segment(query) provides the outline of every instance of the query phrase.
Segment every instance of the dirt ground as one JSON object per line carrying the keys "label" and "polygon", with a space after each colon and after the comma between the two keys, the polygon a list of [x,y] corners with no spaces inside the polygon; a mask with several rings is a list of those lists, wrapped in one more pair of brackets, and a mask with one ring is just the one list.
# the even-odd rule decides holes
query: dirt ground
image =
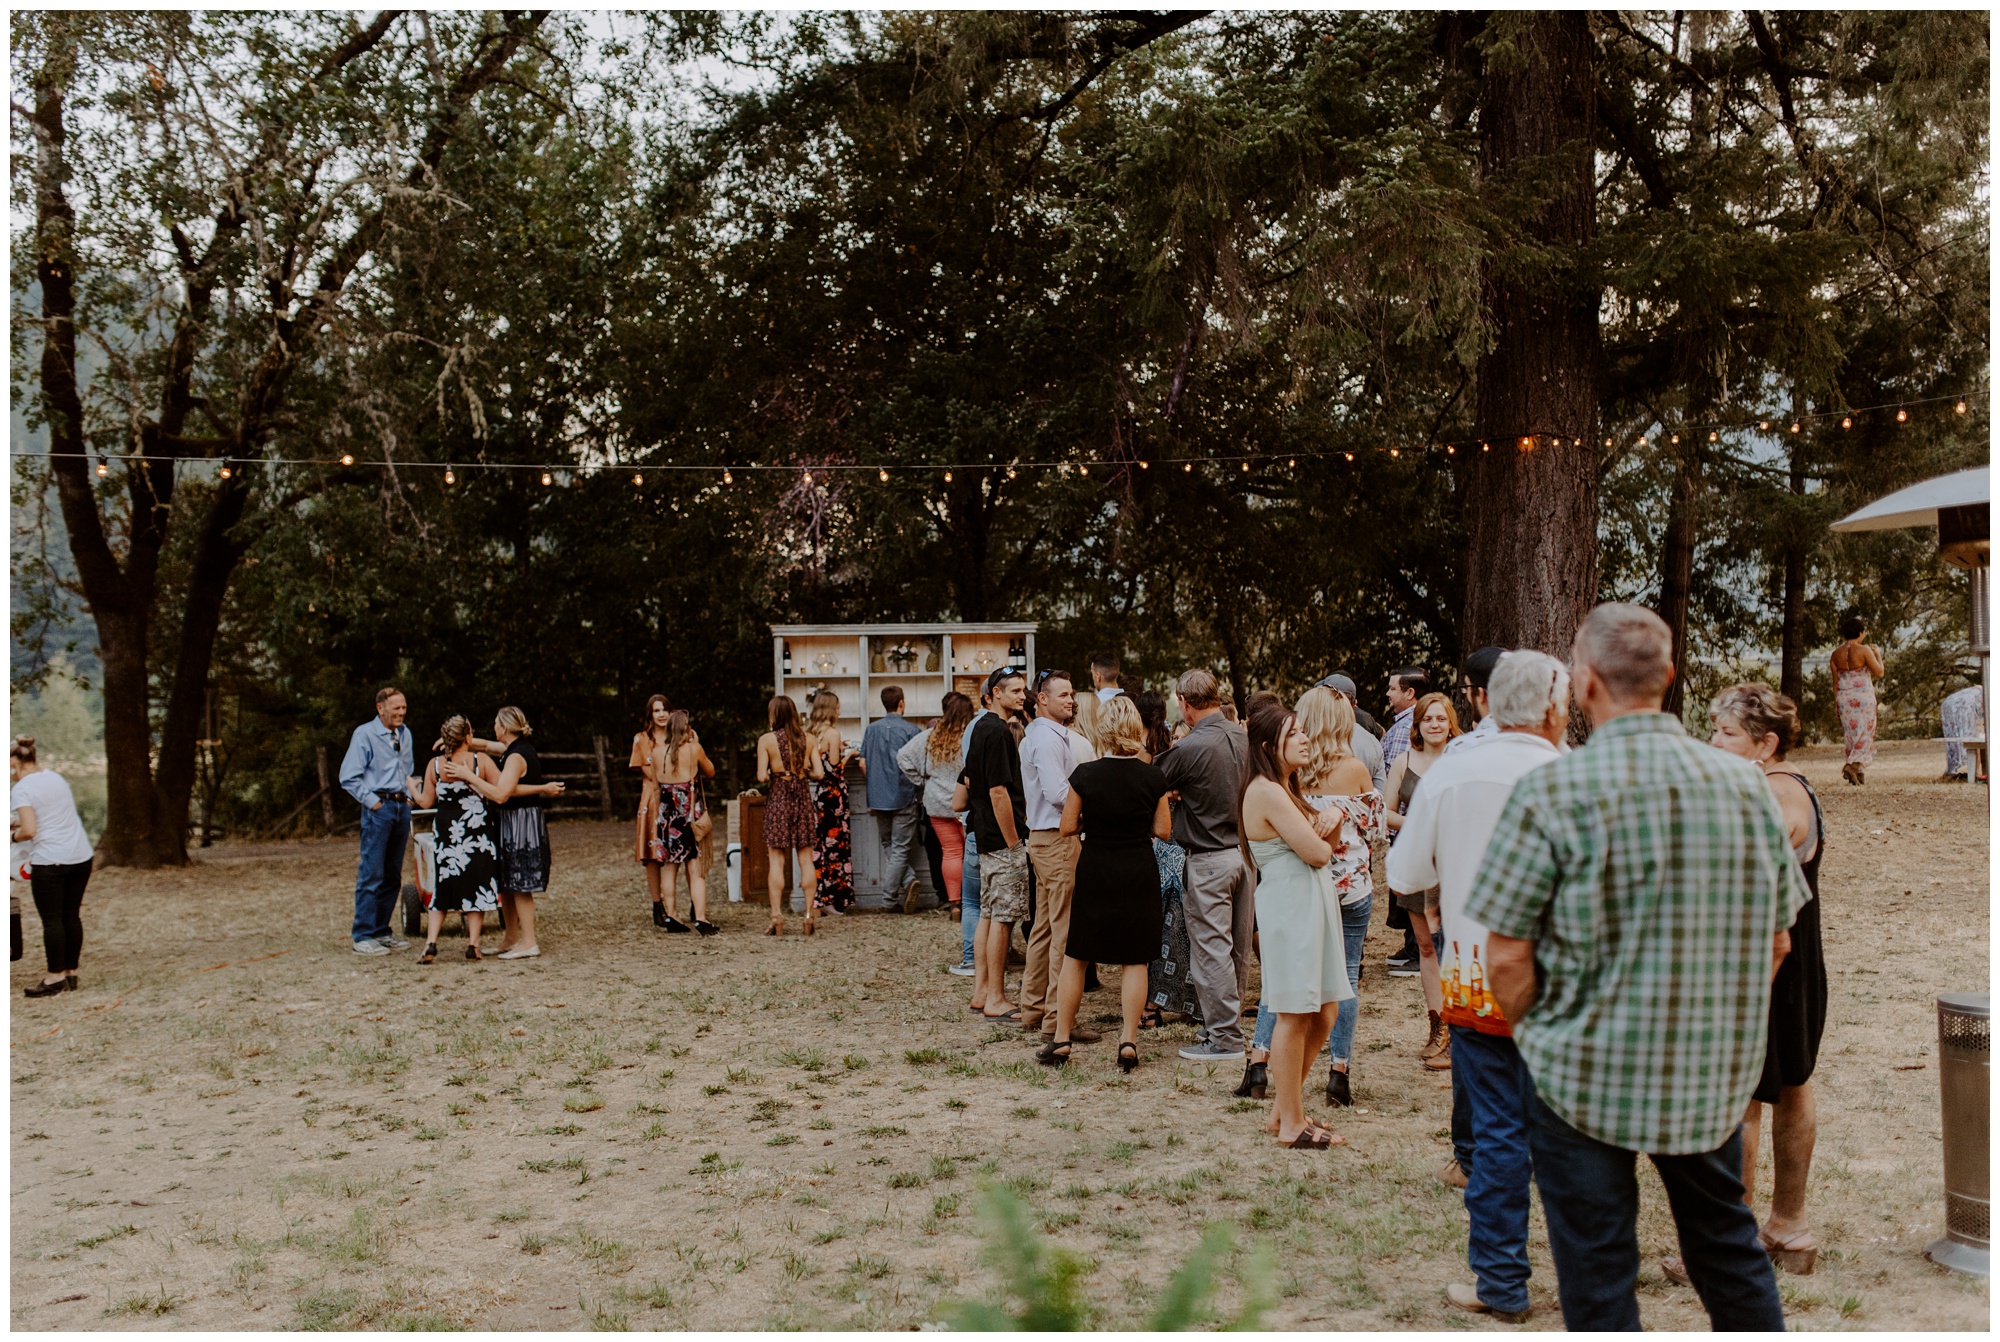
{"label": "dirt ground", "polygon": [[[454,937],[436,966],[350,954],[351,843],[215,849],[183,872],[97,874],[86,903],[82,991],[39,1003],[17,995],[39,976],[40,927],[27,909],[28,955],[12,973],[12,1323],[19,1328],[911,1328],[995,1287],[981,1253],[980,1186],[1002,1180],[1028,1201],[1046,1234],[1087,1261],[1082,1290],[1102,1327],[1144,1326],[1169,1275],[1213,1222],[1233,1222],[1242,1248],[1218,1288],[1217,1317],[1235,1310],[1251,1244],[1273,1252],[1271,1328],[1502,1328],[1447,1310],[1442,1286],[1468,1277],[1462,1200],[1432,1176],[1447,1154],[1448,1085],[1415,1060],[1425,1032],[1418,980],[1385,977],[1390,938],[1377,915],[1361,988],[1354,1108],[1329,1117],[1351,1144],[1325,1153],[1277,1151],[1263,1134],[1264,1106],[1228,1095],[1241,1071],[1179,1062],[1186,1025],[1145,1033],[1142,1068],[1121,1078],[1110,1042],[1084,1046],[1066,1073],[1037,1067],[1022,1036],[968,1016],[954,928],[938,914],[833,918],[818,938],[765,938],[756,905],[717,903],[723,935],[709,941],[654,932],[623,824],[557,826],[554,892],[541,901],[542,960],[467,964]],[[1797,1328],[1986,1329],[1986,1284],[1935,1270],[1919,1253],[1943,1225],[1933,994],[1989,983],[1987,789],[1937,784],[1939,746],[1887,744],[1864,789],[1842,786],[1834,751],[1806,752],[1829,813],[1823,885],[1833,1008],[1817,1079],[1821,1131],[1809,1206],[1822,1251],[1818,1274],[1780,1279]],[[1646,1171],[1641,1311],[1651,1328],[1706,1328],[1695,1294],[1658,1276],[1657,1256],[1674,1248],[1663,1194]],[[1561,1327],[1538,1208],[1531,1327]],[[1105,991],[1086,1010],[1108,1021],[1116,1000]]]}

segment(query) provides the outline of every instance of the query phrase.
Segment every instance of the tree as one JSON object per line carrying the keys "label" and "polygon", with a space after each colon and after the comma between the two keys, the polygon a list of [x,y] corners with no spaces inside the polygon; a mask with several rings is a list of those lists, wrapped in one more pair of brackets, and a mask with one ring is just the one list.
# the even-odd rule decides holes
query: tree
{"label": "tree", "polygon": [[[295,378],[341,338],[349,288],[388,237],[450,204],[446,165],[466,109],[505,76],[526,84],[533,75],[511,68],[544,16],[410,18],[385,10],[363,28],[350,17],[53,13],[27,17],[16,29],[16,74],[35,94],[15,133],[32,139],[33,267],[41,298],[40,406],[78,583],[97,625],[103,666],[111,815],[98,852],[107,864],[181,863],[209,671],[230,579],[262,523],[283,512],[255,463],[286,442],[311,441],[291,415]],[[193,542],[173,654],[157,670],[149,663],[163,552],[183,527]],[[79,338],[99,344],[115,377],[88,391],[79,376]],[[181,462],[219,460],[215,485],[181,494]],[[93,446],[103,474],[123,476],[123,499],[96,484],[89,465]],[[155,679],[165,700],[156,746],[150,710]]]}

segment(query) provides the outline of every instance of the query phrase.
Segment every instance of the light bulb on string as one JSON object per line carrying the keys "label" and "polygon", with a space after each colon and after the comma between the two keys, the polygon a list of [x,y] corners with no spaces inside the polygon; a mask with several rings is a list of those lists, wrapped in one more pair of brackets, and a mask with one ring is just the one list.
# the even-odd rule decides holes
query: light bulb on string
{"label": "light bulb on string", "polygon": [[1482,442],[1481,447],[1482,452],[1490,452],[1490,444]]}
{"label": "light bulb on string", "polygon": [[1193,469],[1193,462],[1188,462],[1184,464],[1184,472],[1191,473]]}
{"label": "light bulb on string", "polygon": [[1288,470],[1296,467],[1296,462],[1295,458],[1288,458],[1287,463]]}
{"label": "light bulb on string", "polygon": [[351,467],[354,463],[354,459],[352,455],[344,452],[339,459],[342,466]]}
{"label": "light bulb on string", "polygon": [[1446,450],[1448,455],[1455,455],[1455,446],[1447,443]]}
{"label": "light bulb on string", "polygon": [[545,487],[551,486],[553,482],[552,473],[545,471],[541,475],[541,484]]}
{"label": "light bulb on string", "polygon": [[1343,454],[1346,461],[1350,463],[1354,461],[1354,454],[1351,452],[1347,452]]}
{"label": "light bulb on string", "polygon": [[1708,435],[1708,441],[1714,443],[1719,441],[1719,434],[1715,431],[1711,431]]}
{"label": "light bulb on string", "polygon": [[804,483],[809,486],[813,483],[813,476],[811,470],[806,470],[803,475]]}
{"label": "light bulb on string", "polygon": [[733,484],[733,474],[725,467],[722,476],[722,482],[726,485]]}
{"label": "light bulb on string", "polygon": [[1087,476],[1089,472],[1088,463],[1080,463],[1078,469],[1080,475]]}
{"label": "light bulb on string", "polygon": [[1844,431],[1852,428],[1852,421],[1851,416],[1843,416],[1840,422],[1840,426]]}
{"label": "light bulb on string", "polygon": [[108,477],[108,464],[101,459],[96,468],[96,474],[101,478]]}
{"label": "light bulb on string", "polygon": [[1149,469],[1149,461],[1142,459],[1137,463],[1142,470]]}
{"label": "light bulb on string", "polygon": [[455,483],[455,472],[448,466],[443,477],[445,484],[450,485]]}
{"label": "light bulb on string", "polygon": [[1609,448],[1613,446],[1613,439],[1608,437],[1605,440],[1604,447]]}
{"label": "light bulb on string", "polygon": [[1954,408],[1956,413],[1962,415],[1967,412],[1967,406],[1965,401],[1961,399],[1956,404]]}
{"label": "light bulb on string", "polygon": [[225,480],[229,479],[231,475],[231,469],[226,463],[219,468],[219,478]]}
{"label": "light bulb on string", "polygon": [[1670,436],[1670,445],[1678,445],[1680,442],[1680,438],[1678,434],[1674,434]]}
{"label": "light bulb on string", "polygon": [[953,478],[953,473],[948,469],[943,472],[943,478],[946,483],[952,482]]}
{"label": "light bulb on string", "polygon": [[636,471],[631,479],[635,487],[643,487],[643,474]]}
{"label": "light bulb on string", "polygon": [[1011,465],[1007,469],[1007,478],[1011,480],[1017,478],[1017,469]]}
{"label": "light bulb on string", "polygon": [[1795,420],[1790,427],[1790,432],[1797,435],[1801,430],[1801,424]]}
{"label": "light bulb on string", "polygon": [[1519,450],[1526,452],[1531,450],[1533,446],[1533,438],[1528,436],[1523,436],[1518,443]]}
{"label": "light bulb on string", "polygon": [[1244,461],[1241,465],[1241,469],[1244,473],[1248,473],[1251,469],[1249,461]]}
{"label": "light bulb on string", "polygon": [[1908,417],[1906,409],[1898,407],[1896,418],[1899,423],[1907,422]]}
{"label": "light bulb on string", "polygon": [[878,474],[880,481],[886,483],[889,479],[889,472],[885,469],[879,469]]}
{"label": "light bulb on string", "polygon": [[1637,439],[1637,446],[1643,448],[1647,446],[1647,440],[1643,435]]}
{"label": "light bulb on string", "polygon": [[1399,449],[1393,447],[1389,449],[1389,454],[1393,457],[1400,457]]}
{"label": "light bulb on string", "polygon": [[1761,430],[1768,430],[1769,426],[1769,420],[1760,420],[1757,427]]}

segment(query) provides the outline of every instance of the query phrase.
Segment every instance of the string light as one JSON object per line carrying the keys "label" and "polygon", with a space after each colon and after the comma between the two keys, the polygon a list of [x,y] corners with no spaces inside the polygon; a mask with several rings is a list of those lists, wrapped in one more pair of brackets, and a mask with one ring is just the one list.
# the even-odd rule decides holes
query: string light
{"label": "string light", "polygon": [[1446,450],[1448,454],[1455,454],[1455,446],[1448,444],[1446,446]]}
{"label": "string light", "polygon": [[885,467],[884,469],[879,469],[878,474],[880,481],[886,483],[889,479],[889,474]]}
{"label": "string light", "polygon": [[722,475],[722,481],[725,485],[729,485],[733,483],[733,475],[726,467]]}
{"label": "string light", "polygon": [[343,453],[340,459],[341,466],[350,467],[354,464],[354,459],[352,455],[347,453]]}
{"label": "string light", "polygon": [[1613,439],[1609,437],[1605,438],[1604,446],[1610,449],[1613,445]]}
{"label": "string light", "polygon": [[1795,421],[1790,425],[1790,432],[1796,434],[1801,431],[1801,427],[1800,423]]}
{"label": "string light", "polygon": [[1087,476],[1089,472],[1088,463],[1080,463],[1078,468],[1080,475]]}
{"label": "string light", "polygon": [[455,473],[449,466],[444,473],[444,483],[450,485],[455,483]]}
{"label": "string light", "polygon": [[1965,400],[1959,400],[1955,406],[1955,413],[1962,415],[1967,412],[1967,406]]}
{"label": "string light", "polygon": [[1142,470],[1149,469],[1149,462],[1143,459],[1142,459],[1137,463]]}
{"label": "string light", "polygon": [[1643,435],[1637,439],[1637,446],[1643,448],[1647,446],[1647,440]]}
{"label": "string light", "polygon": [[1242,471],[1247,474],[1250,470],[1250,464],[1248,461],[1244,461],[1241,466]]}
{"label": "string light", "polygon": [[1490,452],[1490,444],[1482,443],[1481,446],[1482,452]]}
{"label": "string light", "polygon": [[1768,430],[1769,426],[1769,420],[1760,420],[1757,427],[1761,430]]}
{"label": "string light", "polygon": [[1680,442],[1680,438],[1678,434],[1674,434],[1670,436],[1670,443],[1677,446]]}
{"label": "string light", "polygon": [[1844,415],[1839,426],[1844,430],[1849,430],[1852,426],[1852,418]]}
{"label": "string light", "polygon": [[1519,441],[1518,445],[1520,450],[1524,452],[1531,450],[1533,446],[1533,441],[1531,437],[1523,436]]}
{"label": "string light", "polygon": [[1287,465],[1288,469],[1296,467],[1296,460],[1288,458]]}
{"label": "string light", "polygon": [[1907,409],[1899,408],[1896,416],[1897,422],[1902,423],[1908,421]]}
{"label": "string light", "polygon": [[943,474],[943,478],[946,483],[952,482],[953,478],[953,474],[948,468]]}
{"label": "string light", "polygon": [[1350,463],[1354,461],[1354,455],[1351,451],[1343,454],[1346,461]]}
{"label": "string light", "polygon": [[1191,473],[1193,469],[1192,461],[1184,464],[1184,472]]}
{"label": "string light", "polygon": [[1709,442],[1714,443],[1719,441],[1719,434],[1715,431],[1710,431],[1708,438]]}
{"label": "string light", "polygon": [[643,474],[635,471],[632,480],[635,487],[643,487]]}
{"label": "string light", "polygon": [[108,477],[108,464],[102,461],[97,464],[96,473],[100,478]]}
{"label": "string light", "polygon": [[[1010,465],[1007,470],[1007,478],[1011,480],[1017,478],[1017,471],[1015,467]],[[886,473],[884,478],[886,479]]]}
{"label": "string light", "polygon": [[1393,457],[1400,457],[1399,449],[1391,447],[1390,454]]}
{"label": "string light", "polygon": [[230,478],[231,474],[230,468],[226,463],[219,468],[219,478],[226,480]]}

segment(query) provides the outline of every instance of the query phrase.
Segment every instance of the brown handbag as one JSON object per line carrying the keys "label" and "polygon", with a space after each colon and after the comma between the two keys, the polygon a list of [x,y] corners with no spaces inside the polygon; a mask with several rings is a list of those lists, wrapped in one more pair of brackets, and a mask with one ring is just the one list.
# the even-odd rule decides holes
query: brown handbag
{"label": "brown handbag", "polygon": [[691,827],[697,842],[707,843],[713,831],[713,819],[705,802],[699,776],[697,776],[692,785],[695,809],[696,813]]}

